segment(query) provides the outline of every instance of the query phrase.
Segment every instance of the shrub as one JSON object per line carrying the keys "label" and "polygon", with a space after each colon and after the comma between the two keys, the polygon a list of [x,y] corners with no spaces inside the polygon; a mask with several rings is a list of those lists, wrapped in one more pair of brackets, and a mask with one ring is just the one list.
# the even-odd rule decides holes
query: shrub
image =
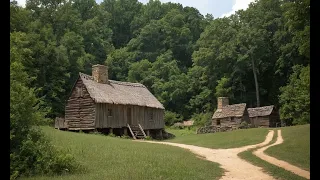
{"label": "shrub", "polygon": [[240,129],[244,129],[249,128],[249,126],[247,122],[245,121],[241,122],[241,123],[239,127]]}
{"label": "shrub", "polygon": [[280,116],[281,120],[287,124],[294,124],[292,125],[310,123],[310,65],[304,67],[300,65],[293,66],[293,73],[290,75],[288,83],[286,86],[280,88],[281,93],[279,97],[279,101],[281,105],[280,110]]}
{"label": "shrub", "polygon": [[194,119],[194,126],[206,126],[211,125],[211,118],[213,114],[211,113],[201,113],[199,114],[193,114],[192,119],[193,121]]}
{"label": "shrub", "polygon": [[108,136],[112,137],[116,137],[116,135],[112,133],[108,133],[110,134]]}
{"label": "shrub", "polygon": [[41,101],[35,95],[35,90],[27,86],[30,78],[28,76],[23,70],[23,66],[20,61],[21,57],[18,52],[18,49],[11,46],[10,49],[10,122],[10,179],[15,179],[21,176],[28,176],[38,174],[60,174],[66,171],[74,171],[77,167],[71,156],[57,150],[53,147],[45,136],[40,132],[38,125],[44,120],[45,112],[39,108]]}
{"label": "shrub", "polygon": [[148,136],[146,136],[145,140],[152,140],[152,137]]}
{"label": "shrub", "polygon": [[182,121],[182,117],[178,114],[170,111],[165,111],[164,119],[165,123],[165,125],[170,126],[171,126],[175,123],[177,122],[181,122]]}

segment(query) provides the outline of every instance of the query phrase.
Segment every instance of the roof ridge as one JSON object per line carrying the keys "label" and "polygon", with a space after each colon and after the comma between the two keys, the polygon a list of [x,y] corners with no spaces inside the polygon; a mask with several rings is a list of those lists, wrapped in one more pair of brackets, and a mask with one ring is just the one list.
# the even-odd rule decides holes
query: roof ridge
{"label": "roof ridge", "polygon": [[274,107],[274,105],[269,105],[267,106],[258,107],[252,108],[247,108],[250,109],[259,109],[271,107]]}
{"label": "roof ridge", "polygon": [[139,83],[127,82],[123,81],[109,80],[111,82],[115,84],[121,85],[132,86],[137,87],[141,87],[146,88],[143,84]]}
{"label": "roof ridge", "polygon": [[[141,87],[146,88],[143,84],[139,83],[128,82],[122,81],[118,81],[109,79],[108,81],[114,84],[129,86],[137,87]],[[87,74],[79,72],[79,75],[83,77],[88,80],[93,80],[93,77]]]}

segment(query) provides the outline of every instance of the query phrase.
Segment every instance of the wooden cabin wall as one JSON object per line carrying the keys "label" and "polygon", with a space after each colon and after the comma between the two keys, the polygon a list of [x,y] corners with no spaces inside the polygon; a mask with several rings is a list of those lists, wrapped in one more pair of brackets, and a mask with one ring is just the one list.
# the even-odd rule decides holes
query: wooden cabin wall
{"label": "wooden cabin wall", "polygon": [[[151,108],[147,107],[143,107],[143,111],[141,111],[140,116],[139,122],[144,129],[163,129],[164,127],[164,111],[163,109]],[[152,120],[151,118],[152,115]]]}
{"label": "wooden cabin wall", "polygon": [[[126,127],[127,123],[126,108],[126,106],[122,105],[109,104],[101,103],[97,103],[96,106],[96,118],[95,127],[98,128],[119,128]],[[108,109],[110,109],[111,110],[111,116],[109,116],[110,114],[108,114]]]}
{"label": "wooden cabin wall", "polygon": [[[102,104],[98,103],[96,106],[96,128],[119,128],[126,127],[127,124],[132,125],[136,125],[140,124],[144,129],[160,129],[164,128],[164,110],[139,106],[129,105]],[[112,116],[108,116],[108,109],[112,109]],[[152,113],[153,121],[149,121],[150,113]]]}
{"label": "wooden cabin wall", "polygon": [[257,117],[259,121],[259,127],[269,127],[269,116],[261,116]]}
{"label": "wooden cabin wall", "polygon": [[76,83],[68,100],[65,109],[65,122],[69,129],[81,129],[94,128],[95,113],[95,109],[94,102],[90,96],[81,79],[79,78]]}
{"label": "wooden cabin wall", "polygon": [[259,127],[260,125],[260,121],[259,117],[251,117],[250,120],[251,125],[255,127]]}
{"label": "wooden cabin wall", "polygon": [[280,120],[280,118],[279,113],[275,110],[273,110],[269,117],[270,117],[270,127],[276,127],[276,123],[282,122]]}

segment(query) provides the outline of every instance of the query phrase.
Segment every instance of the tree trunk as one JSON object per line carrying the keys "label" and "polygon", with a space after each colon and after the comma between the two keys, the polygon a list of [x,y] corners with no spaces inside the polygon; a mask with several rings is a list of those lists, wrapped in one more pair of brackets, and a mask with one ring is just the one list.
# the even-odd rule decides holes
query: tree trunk
{"label": "tree trunk", "polygon": [[255,84],[256,92],[257,106],[258,107],[260,107],[260,101],[259,92],[259,88],[257,76],[255,67],[254,60],[255,59],[251,58],[252,62],[252,68],[254,76]]}

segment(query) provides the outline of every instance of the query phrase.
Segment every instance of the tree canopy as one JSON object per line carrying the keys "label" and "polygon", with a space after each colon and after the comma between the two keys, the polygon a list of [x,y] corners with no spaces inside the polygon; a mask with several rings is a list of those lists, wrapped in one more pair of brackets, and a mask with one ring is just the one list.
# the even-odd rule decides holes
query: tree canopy
{"label": "tree canopy", "polygon": [[[228,17],[214,19],[212,15],[202,15],[197,9],[190,7],[185,7],[177,3],[162,3],[158,0],[151,0],[144,5],[136,0],[105,0],[99,4],[92,0],[27,0],[25,8],[17,6],[16,0],[10,3],[10,28],[12,44],[15,48],[20,49],[21,63],[30,79],[29,87],[37,89],[35,96],[44,100],[42,106],[50,109],[46,117],[52,118],[63,115],[66,100],[79,71],[90,74],[92,65],[97,64],[104,64],[109,66],[109,79],[143,83],[164,105],[168,112],[183,119],[191,118],[195,114],[213,112],[217,105],[216,100],[218,96],[230,96],[230,103],[247,103],[248,107],[264,106],[273,104],[282,109],[282,119],[298,119],[292,122],[307,122],[298,115],[300,111],[305,111],[308,106],[307,91],[294,88],[309,88],[306,79],[305,71],[298,71],[297,67],[307,67],[310,62],[310,0],[257,0],[249,5],[248,9],[239,11]],[[293,101],[287,95],[292,91],[297,92],[296,97],[305,100]],[[299,108],[294,105],[299,102],[303,107]]]}

